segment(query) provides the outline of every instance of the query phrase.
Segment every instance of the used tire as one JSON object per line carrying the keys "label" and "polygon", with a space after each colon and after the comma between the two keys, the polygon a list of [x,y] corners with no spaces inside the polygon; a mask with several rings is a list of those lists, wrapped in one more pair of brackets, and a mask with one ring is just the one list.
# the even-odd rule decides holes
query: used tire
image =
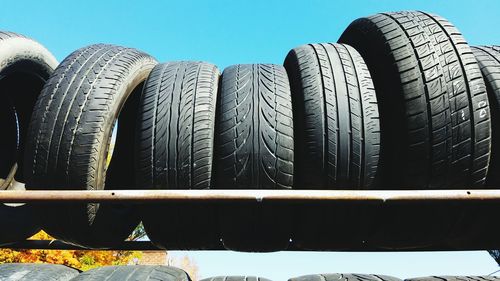
{"label": "used tire", "polygon": [[250,276],[218,276],[216,277],[206,278],[199,281],[272,281],[269,279],[260,277]]}
{"label": "used tire", "polygon": [[[295,189],[367,189],[373,187],[377,172],[380,142],[377,100],[370,74],[362,58],[356,50],[349,46],[341,44],[309,44],[295,48],[289,52],[284,62],[290,81],[292,92],[296,152],[295,169]],[[293,244],[302,249],[338,249],[339,245],[360,244],[364,239],[360,235],[366,235],[371,226],[358,223],[363,209],[359,207],[352,208],[336,205],[317,204],[297,207],[294,222]],[[351,231],[345,232],[338,230],[338,224],[349,224]]]}
{"label": "used tire", "polygon": [[[498,188],[500,185],[500,177],[497,172],[500,168],[500,152],[498,148],[500,144],[500,48],[497,46],[482,46],[471,48],[477,60],[484,78],[488,95],[491,113],[492,138],[491,151],[491,158],[486,183],[486,188]],[[446,239],[447,243],[453,247],[462,248],[474,241],[483,249],[494,249],[499,243],[496,233],[498,227],[490,223],[490,217],[484,214],[495,214],[500,210],[496,204],[483,202],[479,202],[476,204],[467,204],[464,214],[460,222],[454,229],[450,237]]]}
{"label": "used tire", "polygon": [[[216,153],[215,188],[228,189],[290,189],[293,185],[293,126],[290,89],[286,71],[282,66],[263,64],[254,64],[252,65],[237,65],[226,68],[222,75],[216,119]],[[252,204],[224,205],[221,209],[221,234],[224,246],[228,249],[244,251],[269,251],[286,249],[289,245],[291,221],[289,210],[283,206],[277,206],[273,209],[264,202]]]}
{"label": "used tire", "polygon": [[[0,126],[2,130],[0,140],[0,189],[11,189],[14,178],[19,181],[24,182],[24,177],[21,169],[16,168],[23,165],[26,136],[34,105],[45,83],[57,65],[57,61],[49,51],[36,41],[15,33],[0,31]],[[23,240],[35,234],[40,228],[32,209],[29,205],[12,206],[0,203],[0,223],[7,231],[0,232],[0,245]]]}
{"label": "used tire", "polygon": [[[142,188],[151,189],[209,189],[212,185],[212,166],[217,93],[220,73],[215,65],[202,62],[172,62],[157,65],[147,79],[141,99],[138,116],[136,154],[137,164],[137,185]],[[167,249],[221,249],[215,210],[215,206],[196,203],[168,203],[154,206],[149,205],[144,207],[143,222],[149,238],[159,247]]]}
{"label": "used tire", "polygon": [[381,275],[357,274],[315,274],[313,275],[306,275],[289,279],[289,281],[401,281],[401,279],[389,276]]}
{"label": "used tire", "polygon": [[[344,32],[339,41],[349,44],[358,50],[365,60],[372,75],[379,105],[381,128],[381,187],[394,189],[409,188],[421,189],[468,188],[480,188],[485,182],[489,158],[490,134],[490,116],[485,86],[479,68],[470,48],[462,36],[453,25],[440,17],[418,12],[397,12],[380,14],[356,20]],[[418,209],[405,205],[392,205],[384,208],[377,223],[381,232],[372,239],[383,247],[402,249],[427,246],[442,243],[461,213],[460,208],[451,207],[443,209],[431,204]],[[431,236],[428,231],[429,227],[434,230]],[[413,233],[408,238],[404,233]]]}
{"label": "used tire", "polygon": [[349,46],[341,44],[311,44],[298,47],[290,51],[284,63],[289,77],[292,93],[296,149],[295,174],[295,188],[300,189],[365,189],[373,186],[377,171],[380,146],[379,119],[377,100],[370,74],[362,58],[356,50]]}
{"label": "used tire", "polygon": [[18,263],[7,263],[0,265],[0,280],[5,281],[44,281],[48,280],[55,281],[69,281],[79,274],[77,270],[63,265],[49,264],[40,264]]}
{"label": "used tire", "polygon": [[405,279],[405,281],[496,281],[500,280],[500,278],[496,276],[428,276],[430,277],[425,277],[413,278]]}
{"label": "used tire", "polygon": [[344,32],[338,41],[351,45],[359,51],[365,60],[372,74],[380,108],[383,145],[381,159],[384,171],[382,184],[386,187],[395,188],[462,188],[481,187],[485,181],[489,157],[490,133],[490,117],[485,87],[479,68],[469,47],[455,27],[442,18],[419,12],[400,12],[381,14],[355,20]]}
{"label": "used tire", "polygon": [[185,271],[177,268],[166,266],[144,266],[138,265],[134,266],[128,265],[130,266],[106,266],[100,267],[83,272],[73,279],[71,281],[100,281],[104,280],[111,281],[125,281],[146,280],[169,281],[192,281]]}
{"label": "used tire", "polygon": [[494,188],[498,188],[500,185],[500,177],[497,172],[500,168],[500,151],[497,150],[500,144],[500,46],[482,46],[480,47],[472,47],[472,50],[477,60],[484,78],[488,95],[491,112],[492,139],[491,150],[491,157],[488,176],[486,182],[487,187]]}
{"label": "used tire", "polygon": [[[31,121],[26,153],[25,174],[27,182],[27,189],[78,189],[89,190],[134,188],[134,161],[130,155],[134,148],[136,113],[143,83],[156,62],[151,56],[133,49],[110,45],[99,44],[86,47],[75,51],[63,61],[51,76],[44,88],[36,104]],[[138,216],[129,208],[119,204],[71,203],[62,203],[57,205],[44,206],[40,212],[44,214],[44,229],[54,237],[75,244],[87,247],[106,247],[122,242],[139,222]],[[109,155],[113,129],[119,119],[114,149],[109,168],[107,161]]]}

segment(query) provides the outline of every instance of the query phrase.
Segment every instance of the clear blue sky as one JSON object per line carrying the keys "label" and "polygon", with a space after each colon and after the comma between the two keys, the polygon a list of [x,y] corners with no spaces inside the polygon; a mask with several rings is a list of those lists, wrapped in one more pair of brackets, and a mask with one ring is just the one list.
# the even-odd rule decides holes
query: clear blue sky
{"label": "clear blue sky", "polygon": [[[0,5],[0,28],[25,34],[42,42],[60,61],[73,50],[92,43],[111,43],[139,48],[151,54],[161,61],[174,60],[205,60],[216,64],[222,69],[228,65],[240,63],[274,63],[281,64],[289,49],[304,43],[334,42],[349,23],[356,18],[378,12],[410,9],[424,10],[442,15],[457,25],[471,44],[500,44],[500,1],[404,1],[400,0],[368,1],[271,1],[232,1],[228,0],[206,1],[131,1],[99,1],[95,0],[77,1],[4,1]],[[486,252],[420,253],[298,253],[248,254],[225,252],[190,252],[187,254],[196,260],[204,277],[226,274],[248,274],[261,275],[277,281],[306,273],[349,272],[387,274],[399,277],[410,277],[434,274],[487,274],[496,270],[497,266]],[[172,252],[171,255],[183,255],[183,252]]]}

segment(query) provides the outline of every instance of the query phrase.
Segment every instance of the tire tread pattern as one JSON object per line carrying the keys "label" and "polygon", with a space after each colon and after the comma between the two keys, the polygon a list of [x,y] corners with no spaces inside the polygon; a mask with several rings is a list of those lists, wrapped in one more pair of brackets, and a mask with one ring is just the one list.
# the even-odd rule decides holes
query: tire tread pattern
{"label": "tire tread pattern", "polygon": [[480,66],[482,74],[486,83],[490,107],[491,108],[492,130],[491,159],[486,184],[490,188],[496,188],[500,183],[500,178],[495,171],[498,171],[500,164],[498,152],[496,148],[500,139],[500,135],[498,133],[498,128],[500,113],[500,46],[479,46],[471,48]]}
{"label": "tire tread pattern", "polygon": [[293,126],[290,90],[287,75],[283,67],[275,65],[257,64],[253,65],[237,65],[226,68],[223,73],[221,87],[218,118],[216,130],[217,167],[217,187],[233,189],[249,188],[268,189],[291,189],[293,184]]}
{"label": "tire tread pattern", "polygon": [[192,281],[185,271],[177,268],[166,266],[146,266],[136,265],[134,266],[105,266],[96,268],[82,273],[71,281],[133,281],[137,280],[146,281]]}
{"label": "tire tread pattern", "polygon": [[311,44],[298,47],[290,52],[285,61],[285,66],[289,74],[293,96],[297,153],[296,171],[299,188],[357,188],[370,187],[374,182],[377,170],[380,140],[377,102],[370,74],[361,56],[350,46],[339,44]]}
{"label": "tire tread pattern", "polygon": [[389,276],[384,275],[364,274],[315,274],[313,275],[306,275],[289,279],[289,281],[401,281],[401,279]]}
{"label": "tire tread pattern", "polygon": [[158,188],[183,189],[207,189],[211,187],[215,106],[217,93],[219,72],[216,66],[207,63],[189,62],[176,62],[158,65],[152,72],[146,83],[142,99],[140,117],[138,128],[139,133],[138,170],[138,181],[140,185],[151,185]]}
{"label": "tire tread pattern", "polygon": [[[374,78],[381,106],[383,140],[392,149],[382,152],[382,162],[389,162],[384,180],[394,187],[435,188],[481,187],[485,180],[489,158],[490,129],[488,105],[484,83],[481,78],[478,66],[468,45],[456,28],[441,17],[420,12],[396,12],[376,15],[354,21],[341,37],[340,41],[355,46],[365,58]],[[374,57],[369,54],[367,42],[362,43],[362,36],[369,36],[378,42],[386,42],[384,58]],[[381,59],[388,59],[383,66],[375,62]],[[399,93],[403,96],[390,97]],[[401,137],[396,141],[396,134]],[[379,96],[383,92],[386,97]],[[398,113],[398,108],[404,111]]]}
{"label": "tire tread pattern", "polygon": [[39,264],[17,263],[9,263],[0,265],[0,280],[10,281],[8,280],[17,281],[36,281],[40,280],[47,281],[68,281],[73,280],[74,277],[78,275],[78,271],[72,268],[63,265],[51,264]]}

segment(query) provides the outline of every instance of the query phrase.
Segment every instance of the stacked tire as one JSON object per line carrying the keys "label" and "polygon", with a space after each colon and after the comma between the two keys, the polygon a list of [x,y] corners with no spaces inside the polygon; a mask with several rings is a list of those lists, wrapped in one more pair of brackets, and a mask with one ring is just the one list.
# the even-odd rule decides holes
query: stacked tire
{"label": "stacked tire", "polygon": [[[497,171],[500,167],[500,163],[498,147],[500,140],[499,130],[500,118],[499,112],[500,106],[500,48],[497,46],[474,46],[472,51],[477,60],[486,84],[491,113],[492,134],[491,135],[491,158],[485,188],[498,188],[500,181]],[[498,244],[497,236],[493,234],[499,230],[496,225],[491,226],[489,219],[485,214],[494,214],[498,212],[499,208],[497,204],[484,202],[471,205],[465,210],[460,222],[452,232],[453,234],[447,240],[450,246],[454,248],[463,248],[462,245],[467,244],[467,241],[480,241],[480,247],[484,249],[496,248]],[[490,225],[488,228],[480,227],[483,225]]]}
{"label": "stacked tire", "polygon": [[[380,175],[383,188],[399,189],[404,188],[423,189],[480,188],[484,186],[488,169],[491,138],[489,103],[483,78],[475,57],[459,31],[450,23],[441,17],[421,12],[399,12],[379,14],[355,20],[343,33],[339,41],[351,45],[359,51],[365,60],[372,74],[379,105],[382,143]],[[371,244],[385,248],[408,248],[436,246],[446,242],[465,210],[459,206],[447,204],[436,205],[426,204],[417,209],[410,205],[396,205],[386,204],[373,218],[378,228],[368,240]],[[434,229],[431,235],[427,229]]]}
{"label": "stacked tire", "polygon": [[[27,145],[30,119],[37,99],[43,86],[57,65],[57,61],[47,49],[37,42],[24,36],[10,32],[0,32],[0,126],[1,130],[0,137],[0,190],[24,190],[23,182],[25,177],[21,168],[24,163],[24,152]],[[40,228],[40,224],[32,207],[25,204],[8,204],[0,203],[0,223],[4,229],[9,229],[0,233],[0,245],[24,240],[37,232]]]}
{"label": "stacked tire", "polygon": [[482,187],[486,179],[489,156],[490,134],[490,116],[486,91],[479,67],[470,48],[456,28],[450,23],[439,17],[420,12],[384,13],[356,20],[343,33],[339,41],[350,45],[357,49],[365,59],[373,77],[378,96],[381,115],[382,139],[386,148],[382,153],[382,175],[384,184],[391,188],[430,188],[435,189],[477,187]]}
{"label": "stacked tire", "polygon": [[[212,187],[212,175],[216,105],[220,73],[215,65],[203,62],[171,62],[156,65],[146,81],[140,104],[136,138],[137,142],[135,154],[138,160],[136,170],[138,187],[149,189],[208,189]],[[142,215],[145,228],[151,240],[161,248],[170,249],[221,249],[219,233],[215,226],[217,220],[215,207],[210,205],[173,203],[145,206]]]}
{"label": "stacked tire", "polygon": [[[216,188],[233,189],[289,189],[293,188],[294,172],[293,163],[294,157],[293,126],[290,86],[285,69],[279,65],[259,64],[237,65],[226,68],[223,73],[217,118],[216,143]],[[220,208],[219,216],[221,228],[221,238],[225,248],[233,250],[248,251],[274,251],[288,249],[291,236],[291,216],[288,206],[270,206],[266,204],[244,204],[234,203]]]}
{"label": "stacked tire", "polygon": [[[24,166],[27,189],[64,189],[101,190],[105,188],[134,188],[134,160],[126,155],[134,149],[135,124],[138,105],[144,82],[156,63],[152,57],[138,50],[111,45],[98,44],[82,48],[72,53],[58,66],[45,85],[33,111],[26,149],[26,162]],[[73,244],[94,248],[110,247],[124,241],[138,224],[140,219],[136,211],[131,207],[118,204],[72,203],[62,203],[41,206],[43,228],[52,236]],[[114,147],[112,161],[108,163],[113,132],[117,121],[116,141]]]}
{"label": "stacked tire", "polygon": [[492,281],[499,280],[499,277],[493,276],[433,276],[413,278],[404,279],[400,279],[395,277],[385,275],[365,274],[342,274],[336,273],[334,274],[318,274],[306,275],[293,278],[290,278],[289,281],[341,281],[339,280],[348,281],[359,281],[363,280],[378,281],[403,281],[401,280],[410,281],[436,281],[440,280],[447,281],[475,281],[479,280],[488,281]]}
{"label": "stacked tire", "polygon": [[[294,112],[295,139],[297,151],[295,175],[297,179],[296,188],[301,189],[369,189],[376,185],[380,148],[380,128],[377,100],[370,73],[363,59],[357,51],[348,45],[340,44],[311,44],[298,47],[290,51],[284,63],[291,81]],[[355,206],[310,204],[297,209],[294,218],[294,227],[293,240],[296,247],[309,250],[355,246],[365,240],[370,228],[368,224],[359,224],[358,221],[369,215],[369,210]],[[338,231],[338,224],[346,226],[350,231]]]}
{"label": "stacked tire", "polygon": [[149,280],[166,281],[191,281],[190,277],[184,270],[174,267],[157,265],[159,266],[134,265],[122,266],[105,266],[99,267],[83,272],[77,270],[64,265],[50,264],[22,264],[13,263],[9,264],[4,264],[0,265],[0,280],[7,281],[44,281],[48,280],[55,281],[98,281],[102,280],[115,281]]}
{"label": "stacked tire", "polygon": [[[158,265],[154,266],[140,265],[118,266],[105,266],[99,267],[83,272],[74,269],[63,265],[47,264],[14,264],[0,264],[0,280],[33,281],[43,281],[47,280],[62,281],[98,281],[102,280],[113,281],[149,280],[168,281],[191,281],[190,276],[183,270],[175,267]],[[392,276],[372,274],[356,274],[328,273],[326,274],[313,274],[294,277],[287,280],[292,281],[397,281],[436,281],[440,280],[449,281],[495,281],[500,279],[499,277],[493,276],[433,276],[404,279],[400,279]],[[201,279],[201,281],[271,281],[270,279],[254,276],[231,275],[229,276],[218,276]]]}

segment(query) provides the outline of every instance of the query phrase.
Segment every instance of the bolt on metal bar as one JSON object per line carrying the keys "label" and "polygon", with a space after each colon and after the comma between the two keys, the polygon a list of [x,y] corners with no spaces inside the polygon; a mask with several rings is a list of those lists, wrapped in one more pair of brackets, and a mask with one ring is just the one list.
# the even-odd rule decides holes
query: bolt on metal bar
{"label": "bolt on metal bar", "polygon": [[229,202],[239,201],[244,202],[280,201],[287,202],[305,202],[326,201],[367,202],[382,203],[386,202],[435,201],[500,201],[500,190],[493,190],[95,190],[91,191],[83,190],[70,190],[0,191],[0,202],[9,203],[54,202],[147,202],[182,201]]}

